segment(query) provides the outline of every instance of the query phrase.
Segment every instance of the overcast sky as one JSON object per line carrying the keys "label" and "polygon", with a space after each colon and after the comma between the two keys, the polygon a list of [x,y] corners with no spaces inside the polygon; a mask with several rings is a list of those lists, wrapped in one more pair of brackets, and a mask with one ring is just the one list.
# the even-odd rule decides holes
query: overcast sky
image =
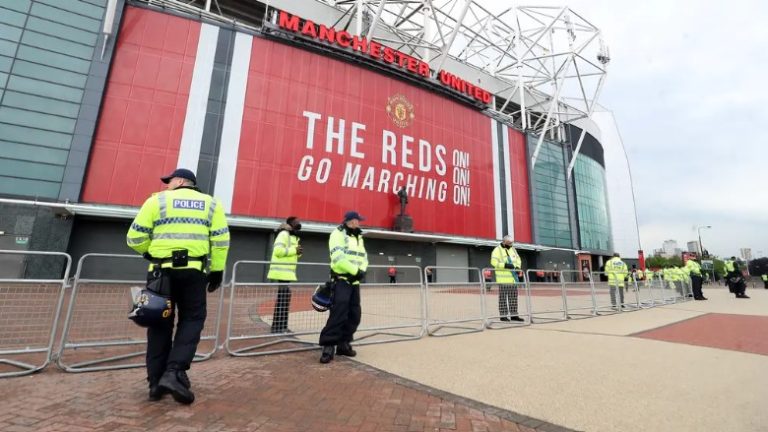
{"label": "overcast sky", "polygon": [[[739,248],[751,247],[753,256],[768,255],[768,92],[768,2],[756,0],[717,1],[669,0],[622,1],[610,0],[580,0],[564,1],[533,0],[519,5],[548,5],[567,6],[602,30],[612,58],[600,103],[613,111],[632,165],[642,246],[648,255],[667,239],[675,239],[684,250],[687,241],[696,240],[696,226],[711,225],[711,229],[701,229],[702,244],[711,252],[720,255],[738,255]],[[494,5],[509,2],[483,1]]]}

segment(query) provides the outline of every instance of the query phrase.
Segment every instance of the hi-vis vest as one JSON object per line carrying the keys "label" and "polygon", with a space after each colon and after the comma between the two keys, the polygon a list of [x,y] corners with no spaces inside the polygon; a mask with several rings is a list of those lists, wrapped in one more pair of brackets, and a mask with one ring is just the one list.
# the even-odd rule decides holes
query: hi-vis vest
{"label": "hi-vis vest", "polygon": [[297,281],[296,270],[296,266],[299,256],[297,250],[299,243],[299,238],[293,235],[287,230],[281,230],[277,236],[274,243],[271,258],[271,265],[267,277],[272,280],[287,281]]}
{"label": "hi-vis vest", "polygon": [[761,277],[764,282],[768,282],[768,274],[763,274]]}
{"label": "hi-vis vest", "polygon": [[506,249],[500,245],[492,251],[490,262],[491,266],[495,269],[496,282],[502,284],[511,284],[515,283],[515,280],[511,270],[505,268],[505,264],[509,263],[514,265],[517,270],[521,267],[521,259],[513,246],[508,249]]}
{"label": "hi-vis vest", "polygon": [[[162,259],[171,257],[173,250],[188,249],[188,257],[200,257],[209,255],[210,271],[223,271],[225,266],[230,237],[225,215],[222,208],[213,197],[191,188],[180,188],[157,193],[146,200],[130,227],[126,238],[128,246],[141,254],[147,252],[154,258]],[[201,261],[190,260],[188,266],[180,268],[192,268],[203,270]],[[171,262],[162,264],[164,268],[171,267]]]}
{"label": "hi-vis vest", "polygon": [[727,273],[730,273],[735,272],[734,260],[726,260],[724,263],[725,269]]}
{"label": "hi-vis vest", "polygon": [[690,276],[701,276],[701,268],[699,264],[693,260],[688,260],[684,269],[688,274]]}
{"label": "hi-vis vest", "polygon": [[[368,266],[368,261],[363,239],[362,235],[354,236],[347,235],[345,225],[341,225],[331,232],[329,240],[329,248],[331,264],[331,270],[345,279],[347,275],[353,275],[357,274],[358,270],[366,271]],[[359,280],[353,283],[359,286]]]}
{"label": "hi-vis vest", "polygon": [[627,265],[618,257],[614,257],[606,262],[605,267],[605,271],[608,277],[608,281],[610,286],[624,287],[624,281],[628,273]]}

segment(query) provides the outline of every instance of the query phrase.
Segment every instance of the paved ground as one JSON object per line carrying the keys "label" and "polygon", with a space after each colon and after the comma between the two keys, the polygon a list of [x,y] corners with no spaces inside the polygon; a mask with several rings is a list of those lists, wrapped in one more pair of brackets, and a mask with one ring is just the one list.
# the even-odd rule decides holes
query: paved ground
{"label": "paved ground", "polygon": [[68,374],[52,369],[33,376],[5,379],[0,397],[0,432],[49,431],[276,431],[337,431],[342,432],[407,431],[490,431],[531,432],[535,430],[556,432],[566,430],[539,421],[423,386],[350,360],[342,359],[325,366],[318,364],[318,352],[302,352],[293,354],[248,358],[220,357],[194,365],[190,375],[198,400],[189,407],[177,405],[169,396],[160,402],[147,402],[144,375],[139,369],[117,371]]}
{"label": "paved ground", "polygon": [[[358,347],[358,361],[343,359],[326,366],[318,364],[318,351],[236,359],[219,352],[213,360],[195,364],[190,374],[198,399],[191,407],[183,407],[168,399],[150,404],[142,369],[68,374],[51,367],[33,376],[0,380],[0,431],[289,431],[562,431],[566,429],[596,431],[768,431],[768,380],[765,375],[768,368],[768,290],[750,290],[751,300],[736,300],[723,289],[707,289],[708,302],[690,302],[627,313],[446,337],[431,337],[409,342]],[[68,355],[73,361],[86,353],[79,349]]]}
{"label": "paved ground", "polygon": [[434,387],[527,415],[579,430],[598,431],[768,431],[768,411],[764,408],[768,395],[768,356],[762,354],[767,338],[765,324],[768,314],[768,290],[749,290],[750,300],[735,299],[723,289],[704,289],[709,301],[684,303],[600,317],[440,338],[431,338],[397,344],[365,347],[359,357],[361,361]]}

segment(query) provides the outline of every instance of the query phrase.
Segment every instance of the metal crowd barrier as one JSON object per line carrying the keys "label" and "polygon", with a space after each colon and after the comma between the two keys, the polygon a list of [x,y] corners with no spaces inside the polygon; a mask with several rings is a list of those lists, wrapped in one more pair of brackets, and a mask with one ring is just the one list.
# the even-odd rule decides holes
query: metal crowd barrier
{"label": "metal crowd barrier", "polygon": [[54,257],[64,258],[66,262],[61,278],[42,279],[6,278],[0,279],[0,365],[8,365],[0,370],[0,378],[27,375],[44,369],[50,361],[64,295],[64,291],[71,267],[72,259],[68,254],[57,252],[23,251],[0,250],[0,255],[8,257],[18,257],[21,264],[26,256],[35,258]]}
{"label": "metal crowd barrier", "polygon": [[622,311],[622,307],[625,302],[621,301],[623,295],[625,299],[628,295],[627,282],[625,281],[624,288],[610,286],[607,274],[603,272],[592,272],[591,277],[593,281],[595,296],[595,314],[599,315],[617,313]]}
{"label": "metal crowd barrier", "polygon": [[[563,291],[565,298],[566,315],[568,319],[589,317],[597,316],[595,292],[595,288],[590,274],[575,270],[564,270],[560,272],[560,279],[563,286]],[[585,275],[587,280],[583,280]]]}
{"label": "metal crowd barrier", "polygon": [[[432,272],[435,282],[426,281],[426,303],[426,332],[432,336],[443,336],[463,333],[484,331],[486,324],[485,301],[485,295],[480,268],[436,266],[425,267],[425,276],[428,269]],[[450,329],[452,333],[440,333],[444,329]]]}
{"label": "metal crowd barrier", "polygon": [[[316,287],[326,282],[328,273],[329,263],[297,263],[298,283],[265,282],[269,267],[270,261],[238,261],[234,265],[225,347],[229,354],[235,356],[253,356],[319,349],[319,335],[327,320],[329,312],[319,313],[312,308],[310,301]],[[360,287],[361,307],[361,322],[356,333],[354,345],[392,342],[422,338],[424,334],[424,301],[420,268],[415,266],[398,266],[398,279],[405,282],[389,283],[384,282],[388,266],[372,265],[368,267],[366,280],[375,282],[362,283]],[[286,317],[288,332],[280,332],[282,325],[274,326],[276,315]],[[306,282],[307,277],[302,277],[302,272],[315,274]]]}
{"label": "metal crowd barrier", "polygon": [[636,281],[638,292],[638,306],[643,309],[652,307],[662,303],[656,295],[656,287],[658,279],[650,278],[652,279],[644,279],[640,281]]}
{"label": "metal crowd barrier", "polygon": [[[500,329],[530,325],[531,321],[530,308],[531,304],[528,280],[524,272],[516,272],[518,282],[513,284],[501,284],[497,281],[496,270],[492,268],[484,268],[482,272],[483,276],[483,290],[485,294],[485,327],[489,329]],[[510,320],[511,317],[519,317],[526,320],[525,322]],[[490,278],[485,277],[490,274]]]}
{"label": "metal crowd barrier", "polygon": [[532,323],[544,321],[548,322],[567,320],[567,308],[565,291],[565,287],[562,281],[562,276],[560,271],[556,271],[540,269],[529,269],[526,273],[529,284],[529,292],[531,304],[530,311]]}
{"label": "metal crowd barrier", "polygon": [[[145,366],[146,330],[131,322],[127,316],[131,308],[130,287],[135,286],[144,287],[146,283],[146,272],[149,264],[139,255],[130,255],[91,253],[82,256],[78,262],[58,354],[57,365],[67,372],[79,372],[120,369]],[[223,287],[217,294],[208,295],[207,302],[208,315],[201,337],[201,346],[210,346],[206,351],[196,353],[195,361],[207,360],[215,353],[218,343],[218,329],[221,317],[221,308],[224,291]],[[135,279],[92,278],[86,277],[87,270],[93,270],[87,263],[95,259],[100,259],[111,262],[118,268],[135,267],[139,272],[135,275],[144,277]],[[137,362],[130,362],[137,357],[141,359]],[[70,355],[75,359],[69,360]]]}

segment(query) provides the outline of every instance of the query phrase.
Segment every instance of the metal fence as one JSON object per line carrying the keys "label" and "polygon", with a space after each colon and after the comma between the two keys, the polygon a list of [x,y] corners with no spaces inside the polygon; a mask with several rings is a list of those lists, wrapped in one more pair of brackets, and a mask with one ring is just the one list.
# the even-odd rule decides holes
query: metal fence
{"label": "metal fence", "polygon": [[[428,270],[438,277],[439,282],[426,282],[425,286],[426,302],[426,332],[432,336],[442,336],[463,333],[484,331],[486,324],[485,301],[485,292],[479,268],[429,266],[425,268],[425,276]],[[447,329],[448,333],[442,331]]]}
{"label": "metal fence", "polygon": [[[495,268],[484,268],[482,272],[483,276],[483,288],[485,300],[485,326],[489,329],[500,329],[530,325],[531,321],[530,307],[531,305],[528,280],[524,272],[515,270],[513,276],[517,282],[513,284],[506,283],[502,284],[498,282]],[[518,318],[525,321],[518,321],[514,318]]]}
{"label": "metal fence", "polygon": [[[148,264],[141,256],[93,253],[84,255],[78,262],[58,354],[57,365],[68,372],[79,372],[140,367],[145,365],[146,330],[131,322],[127,316],[131,308],[130,288],[134,286],[145,287]],[[220,289],[217,294],[209,295],[207,301],[208,314],[195,361],[205,360],[212,356],[218,344],[218,329],[221,318],[221,308],[224,290]],[[88,277],[89,273],[97,276],[99,264],[88,264],[95,261],[102,266],[115,266],[122,269],[133,267],[137,280]]]}
{"label": "metal fence", "polygon": [[567,320],[567,309],[565,291],[565,287],[562,281],[562,277],[561,272],[541,269],[530,269],[525,273],[529,282],[529,289],[531,305],[530,309],[531,319],[531,323],[540,322],[549,322]]}
{"label": "metal fence", "polygon": [[[302,280],[302,274],[308,275],[310,281],[283,283],[266,281],[270,261],[239,261],[234,264],[232,286],[229,299],[229,311],[225,346],[228,353],[235,356],[251,356],[319,349],[319,335],[327,320],[329,312],[320,313],[311,308],[311,297],[316,287],[325,283],[327,279],[318,279],[318,274],[328,273],[329,263],[297,263],[298,278]],[[355,336],[355,345],[391,342],[421,338],[424,334],[424,301],[420,268],[413,266],[398,266],[398,283],[362,283],[360,287],[361,309],[361,321]],[[388,266],[370,265],[367,271],[369,280],[384,280]]]}
{"label": "metal fence", "polygon": [[[47,258],[61,260],[61,277],[45,279],[29,279],[20,274],[16,277],[7,277],[0,279],[0,377],[9,377],[30,374],[45,368],[50,361],[64,295],[64,291],[71,267],[71,258],[68,254],[55,252],[21,251],[0,250],[0,255],[22,264],[29,258]],[[59,273],[58,269],[51,268],[51,273]],[[19,269],[23,272],[25,266],[20,264]]]}
{"label": "metal fence", "polygon": [[593,317],[597,314],[594,282],[593,282],[590,274],[574,270],[564,270],[560,272],[560,279],[563,286],[563,291],[565,298],[566,317],[570,319],[577,318]]}
{"label": "metal fence", "polygon": [[[688,300],[691,290],[690,281],[629,280],[623,288],[611,288],[602,273],[581,274],[577,271],[527,270],[517,284],[498,283],[494,270],[465,267],[436,267],[398,266],[397,282],[386,283],[388,265],[373,265],[368,268],[368,280],[376,282],[360,284],[362,317],[354,345],[381,343],[418,339],[425,335],[442,336],[527,325],[537,322],[555,321],[651,307]],[[58,324],[66,299],[64,294],[72,263],[70,255],[54,252],[0,251],[0,255],[27,256],[35,264],[33,274],[57,274],[50,279],[0,278],[0,377],[24,375],[41,370],[54,358],[62,369],[71,372],[105,370],[144,366],[146,331],[126,319],[131,306],[130,287],[144,287],[148,263],[136,255],[86,254],[78,261],[63,327]],[[234,265],[228,296],[225,349],[232,356],[249,356],[317,349],[319,336],[329,312],[317,313],[309,301],[316,287],[326,282],[328,263],[298,263],[299,283],[282,283],[267,280],[269,261],[238,261]],[[195,361],[209,359],[217,349],[227,285],[217,293],[208,297],[208,316]],[[58,328],[62,333],[57,353],[53,353]],[[50,262],[55,257],[65,262],[59,267]]]}

